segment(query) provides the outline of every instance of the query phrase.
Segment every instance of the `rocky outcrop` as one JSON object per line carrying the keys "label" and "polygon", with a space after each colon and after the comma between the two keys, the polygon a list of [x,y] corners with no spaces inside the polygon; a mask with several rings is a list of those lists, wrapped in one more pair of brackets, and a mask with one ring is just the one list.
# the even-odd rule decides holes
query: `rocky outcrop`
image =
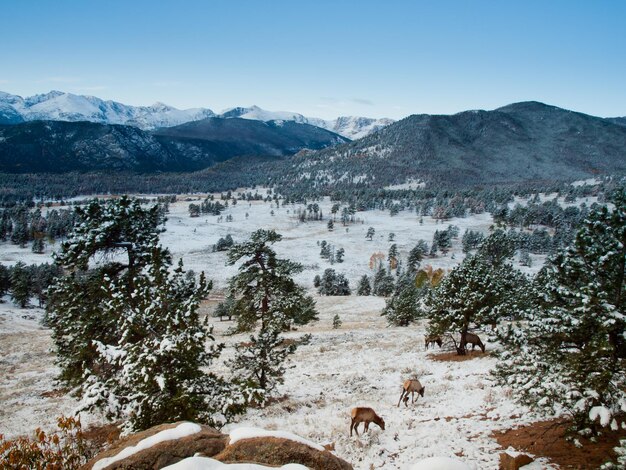
{"label": "rocky outcrop", "polygon": [[266,465],[280,466],[290,463],[300,464],[314,470],[351,470],[352,466],[345,461],[335,456],[327,450],[321,451],[313,448],[305,444],[282,438],[274,437],[256,437],[238,441],[228,446],[220,453],[214,456],[214,458],[225,463],[250,462]]}
{"label": "rocky outcrop", "polygon": [[[198,426],[199,431],[173,439],[163,440],[153,445],[147,445],[150,439],[163,432],[172,432],[182,423],[174,423],[156,426],[147,430],[122,439],[105,451],[99,454],[84,466],[82,470],[90,470],[100,468],[104,470],[115,470],[122,469],[145,470],[159,469],[178,462],[197,453],[211,457],[223,451],[228,443],[228,436],[208,426]],[[103,459],[108,459],[131,453],[129,456],[115,461],[108,465],[102,466]],[[147,447],[132,453],[129,448],[136,448]]]}

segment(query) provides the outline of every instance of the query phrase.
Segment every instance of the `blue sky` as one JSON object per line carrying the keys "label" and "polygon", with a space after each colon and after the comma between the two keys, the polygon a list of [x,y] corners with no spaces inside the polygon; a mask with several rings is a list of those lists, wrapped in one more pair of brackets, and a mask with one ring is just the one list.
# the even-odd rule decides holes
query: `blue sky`
{"label": "blue sky", "polygon": [[145,1],[4,0],[0,6],[0,90],[26,96],[54,89],[97,96],[140,106],[159,101],[179,107],[207,107],[219,111],[227,107],[257,105],[270,110],[287,110],[325,118],[347,115],[400,118],[415,113],[452,113],[468,109],[492,109],[515,101],[536,100],[599,116],[626,116],[626,0],[420,1],[265,0]]}

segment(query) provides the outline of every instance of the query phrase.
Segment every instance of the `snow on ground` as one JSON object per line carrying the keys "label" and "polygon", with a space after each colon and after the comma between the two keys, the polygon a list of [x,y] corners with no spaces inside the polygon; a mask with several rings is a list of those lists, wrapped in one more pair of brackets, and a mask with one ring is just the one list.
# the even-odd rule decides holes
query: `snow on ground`
{"label": "snow on ground", "polygon": [[[376,297],[320,297],[312,289],[312,278],[329,267],[347,275],[353,290],[362,274],[374,275],[368,264],[372,253],[381,252],[386,256],[390,245],[396,243],[403,259],[420,238],[430,243],[435,230],[457,225],[462,235],[466,228],[487,232],[492,221],[489,214],[450,220],[441,224],[426,216],[421,225],[417,214],[404,211],[393,217],[382,211],[358,212],[356,223],[344,228],[337,219],[333,233],[326,228],[332,202],[325,200],[320,203],[325,220],[299,223],[296,216],[297,205],[280,208],[260,201],[231,203],[219,222],[216,216],[188,217],[189,200],[171,204],[166,230],[161,237],[162,243],[170,248],[175,258],[183,257],[186,268],[205,272],[219,291],[236,271],[236,267],[225,265],[226,253],[211,253],[211,246],[230,233],[236,242],[244,241],[257,228],[275,229],[285,238],[274,246],[279,255],[302,263],[306,270],[295,278],[315,296],[321,321],[286,335],[293,338],[310,331],[313,335],[311,343],[298,349],[288,366],[284,384],[278,390],[281,399],[263,409],[254,409],[224,430],[247,426],[292,433],[317,443],[335,443],[335,453],[353,464],[356,469],[404,469],[421,459],[435,456],[458,458],[474,469],[498,468],[498,444],[490,437],[491,431],[509,428],[538,419],[513,402],[510,391],[493,385],[488,374],[495,364],[494,357],[478,355],[466,362],[441,362],[432,360],[423,343],[424,324],[403,328],[389,328],[380,313],[386,301]],[[6,301],[0,308],[0,432],[8,436],[30,433],[36,426],[53,430],[58,415],[71,413],[77,405],[76,401],[54,381],[58,371],[54,363],[50,331],[40,326],[41,311],[34,308],[20,310]],[[374,424],[367,435],[349,437],[350,409],[356,406],[370,406],[386,420],[386,430],[382,431]],[[413,405],[396,407],[403,380],[415,375],[426,386],[426,394]],[[7,264],[22,260],[28,263],[50,261],[50,255],[33,255],[30,250],[0,243],[0,262]],[[322,240],[345,250],[345,263],[332,265],[320,257],[317,242]],[[451,268],[463,259],[459,240],[454,241],[451,253],[425,261],[436,267]],[[223,336],[232,323],[215,319],[216,339],[229,345],[247,340],[247,335]],[[214,369],[225,376],[230,373],[223,362],[233,356],[233,347],[227,347]],[[343,323],[340,329],[332,329],[332,317],[338,313]],[[371,242],[365,235],[371,225],[377,233]],[[217,302],[209,301],[202,309],[208,314]],[[542,260],[533,258],[533,270],[539,267]],[[390,231],[396,234],[394,242],[388,240]],[[84,424],[95,417],[81,417]],[[229,214],[233,222],[224,222]],[[487,344],[488,353],[495,345]]]}

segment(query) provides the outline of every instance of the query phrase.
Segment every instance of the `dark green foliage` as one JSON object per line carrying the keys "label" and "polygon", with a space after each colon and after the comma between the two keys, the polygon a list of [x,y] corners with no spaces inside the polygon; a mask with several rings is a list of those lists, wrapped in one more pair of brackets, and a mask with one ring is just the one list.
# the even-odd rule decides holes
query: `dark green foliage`
{"label": "dark green foliage", "polygon": [[293,352],[294,345],[284,348],[279,333],[296,325],[303,325],[318,319],[314,300],[305,293],[304,289],[295,283],[292,276],[302,271],[302,266],[297,263],[277,258],[276,252],[269,246],[281,240],[282,236],[272,230],[260,230],[253,233],[249,241],[234,246],[228,253],[228,264],[240,262],[239,273],[230,280],[230,288],[232,293],[239,296],[234,307],[237,312],[237,330],[242,331],[249,331],[258,326],[258,335],[251,337],[251,345],[239,350],[231,366],[241,372],[240,376],[245,384],[257,389],[257,401],[263,401],[266,394],[272,391],[276,384],[280,383],[285,370],[283,364],[287,356]]}
{"label": "dark green foliage", "polygon": [[428,254],[429,250],[428,244],[423,240],[419,239],[415,247],[410,251],[409,256],[407,262],[409,270],[416,270],[419,268],[424,257]]}
{"label": "dark green foliage", "polygon": [[13,266],[10,272],[10,293],[12,301],[16,303],[20,308],[24,308],[28,305],[32,292],[31,280],[25,264],[20,261]]}
{"label": "dark green foliage", "polygon": [[[471,327],[497,323],[503,317],[515,317],[525,305],[524,292],[528,283],[526,278],[501,259],[499,264],[495,265],[487,258],[478,254],[470,255],[448,275],[440,283],[426,300],[426,306],[430,321],[428,333],[434,335],[461,334],[462,341]],[[464,354],[462,348],[459,353]]]}
{"label": "dark green foliage", "polygon": [[345,249],[344,248],[340,248],[336,251],[335,256],[335,261],[338,263],[342,263],[344,260],[345,253]]}
{"label": "dark green foliage", "polygon": [[213,314],[214,317],[219,317],[221,322],[223,319],[223,317],[228,317],[229,322],[235,314],[236,316],[235,304],[236,304],[234,296],[228,295],[223,302],[220,302],[217,306]]}
{"label": "dark green foliage", "polygon": [[35,253],[40,254],[44,252],[45,245],[43,239],[41,238],[37,238],[33,240],[32,247],[32,251]]}
{"label": "dark green foliage", "polygon": [[393,296],[386,301],[386,305],[381,314],[386,317],[389,324],[395,326],[407,326],[413,322],[424,316],[424,311],[421,305],[421,299],[427,289],[424,288],[420,289],[416,287],[415,278],[416,272],[410,271],[401,276],[396,286]]}
{"label": "dark green foliage", "polygon": [[329,268],[325,270],[321,278],[318,292],[320,295],[333,296],[343,296],[350,295],[351,291],[348,280],[343,274],[337,274],[334,269]]}
{"label": "dark green foliage", "polygon": [[10,288],[10,273],[8,268],[0,263],[0,302],[2,302],[2,297],[7,294]]}
{"label": "dark green foliage", "polygon": [[614,425],[613,419],[623,416],[623,405],[626,401],[626,340],[624,336],[626,324],[626,192],[623,188],[613,197],[614,208],[601,207],[591,213],[576,235],[572,245],[550,258],[536,279],[533,308],[526,310],[523,323],[499,332],[506,349],[497,370],[499,382],[514,388],[519,400],[536,408],[565,409],[572,415],[579,430],[591,428],[597,430],[602,426]]}
{"label": "dark green foliage", "polygon": [[499,266],[512,257],[515,251],[515,240],[502,230],[496,230],[482,242],[476,254],[487,262],[494,266]]}
{"label": "dark green foliage", "polygon": [[[221,346],[205,349],[205,340],[214,340],[205,324],[200,321],[198,306],[210,288],[202,273],[199,282],[183,271],[182,262],[172,272],[170,254],[158,244],[162,214],[158,206],[143,210],[136,201],[122,198],[103,203],[93,202],[84,208],[76,209],[78,221],[70,239],[62,247],[56,258],[57,265],[67,270],[67,277],[59,278],[52,288],[46,318],[53,329],[62,381],[77,387],[85,409],[100,408],[111,419],[127,418],[126,427],[132,430],[144,429],[158,423],[180,420],[191,420],[219,426],[243,409],[245,401],[238,393],[234,399],[227,400],[232,388],[219,377],[202,371],[219,353]],[[106,254],[120,250],[125,254],[126,263],[120,261],[92,264]],[[222,420],[215,418],[218,410],[222,413]]]}
{"label": "dark green foliage", "polygon": [[276,386],[284,382],[285,363],[289,355],[293,354],[298,347],[298,343],[285,344],[284,338],[280,337],[280,331],[271,328],[259,330],[258,335],[251,335],[249,344],[236,346],[235,358],[226,364],[237,373],[237,381],[241,387],[251,391],[250,401],[263,405],[268,395],[275,390]]}
{"label": "dark green foliage", "polygon": [[393,276],[386,271],[382,265],[380,265],[379,268],[374,277],[372,288],[373,295],[386,297],[392,294],[394,290],[395,285],[395,281]]}
{"label": "dark green foliage", "polygon": [[333,324],[332,322],[333,329],[337,329],[341,327],[342,323],[342,322],[338,314],[335,314],[333,318]]}
{"label": "dark green foliage", "polygon": [[373,238],[375,234],[375,230],[373,227],[369,227],[366,234],[366,238],[370,240],[370,242]]}
{"label": "dark green foliage", "polygon": [[362,296],[367,296],[371,295],[371,286],[369,278],[367,275],[363,275],[360,279],[359,284],[357,290],[357,295]]}
{"label": "dark green foliage", "polygon": [[231,235],[227,234],[224,238],[220,238],[214,248],[216,249],[213,251],[227,251],[234,245],[234,241]]}
{"label": "dark green foliage", "polygon": [[484,236],[480,232],[467,229],[462,238],[462,248],[463,252],[467,254],[472,250],[477,249],[484,240]]}

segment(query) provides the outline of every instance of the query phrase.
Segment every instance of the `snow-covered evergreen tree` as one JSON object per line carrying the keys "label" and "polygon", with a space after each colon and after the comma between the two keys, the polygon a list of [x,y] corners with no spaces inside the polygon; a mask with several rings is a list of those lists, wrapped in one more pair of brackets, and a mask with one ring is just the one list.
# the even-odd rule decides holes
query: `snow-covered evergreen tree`
{"label": "snow-covered evergreen tree", "polygon": [[[142,209],[138,202],[122,198],[104,203],[93,202],[83,209],[78,209],[78,225],[57,257],[57,264],[70,271],[68,275],[58,280],[51,290],[52,298],[48,308],[48,320],[53,329],[63,380],[70,385],[76,385],[85,409],[100,408],[112,419],[125,419],[127,428],[133,430],[143,429],[162,422],[188,419],[219,426],[244,407],[245,401],[239,392],[233,393],[231,385],[215,375],[202,371],[219,353],[221,346],[207,348],[206,342],[213,339],[205,323],[201,322],[197,311],[200,300],[205,297],[210,287],[201,275],[198,284],[182,270],[182,261],[172,273],[170,252],[158,245],[161,214],[156,208]],[[122,249],[126,257],[94,267],[94,263],[104,254]]]}
{"label": "snow-covered evergreen tree", "polygon": [[[516,270],[502,258],[498,258],[499,264],[494,264],[494,258],[488,250],[488,256],[483,256],[480,248],[478,253],[468,256],[446,276],[428,298],[426,304],[430,321],[428,330],[429,334],[438,335],[450,334],[454,336],[461,334],[460,344],[464,344],[465,335],[471,327],[496,323],[501,317],[515,315],[521,308],[522,297],[520,293],[528,283],[526,277]],[[463,347],[458,349],[459,354],[465,354]]]}
{"label": "snow-covered evergreen tree", "polygon": [[26,266],[23,262],[20,261],[14,265],[10,271],[10,289],[9,289],[12,301],[17,304],[20,308],[24,308],[28,305],[31,294],[31,284],[29,275]]}
{"label": "snow-covered evergreen tree", "polygon": [[626,410],[626,281],[626,192],[623,188],[613,199],[614,208],[601,207],[590,215],[578,232],[571,246],[551,257],[535,282],[537,292],[534,308],[527,310],[523,323],[500,331],[506,348],[496,371],[501,383],[514,388],[523,403],[559,412],[566,411],[573,416],[578,429],[597,428],[608,425],[615,430],[620,415]]}
{"label": "snow-covered evergreen tree", "polygon": [[320,295],[333,296],[343,296],[350,295],[351,291],[348,280],[344,274],[337,274],[334,269],[329,268],[324,271],[319,284],[318,292]]}
{"label": "snow-covered evergreen tree", "polygon": [[228,253],[228,263],[233,264],[240,262],[239,273],[230,280],[230,290],[239,297],[236,302],[238,331],[249,331],[258,326],[258,334],[251,336],[250,345],[239,348],[234,360],[229,363],[241,379],[243,385],[255,391],[254,400],[262,404],[267,396],[281,381],[284,371],[284,360],[295,350],[296,344],[285,346],[279,334],[295,325],[303,325],[318,319],[314,301],[291,277],[302,270],[302,266],[289,260],[279,259],[270,245],[281,240],[282,236],[272,230],[261,229],[253,233],[249,241],[236,245]]}
{"label": "snow-covered evergreen tree", "polygon": [[393,276],[389,273],[385,269],[381,263],[374,277],[372,288],[372,293],[377,296],[385,297],[389,296],[393,293],[395,285],[395,281]]}
{"label": "snow-covered evergreen tree", "polygon": [[425,314],[421,304],[421,298],[424,293],[424,288],[418,288],[415,281],[416,275],[416,271],[408,271],[400,277],[396,286],[393,296],[386,301],[386,305],[381,314],[386,317],[389,324],[396,326],[407,326]]}
{"label": "snow-covered evergreen tree", "polygon": [[371,286],[369,278],[367,275],[363,275],[360,279],[359,284],[357,290],[357,295],[362,296],[367,296],[371,295]]}

